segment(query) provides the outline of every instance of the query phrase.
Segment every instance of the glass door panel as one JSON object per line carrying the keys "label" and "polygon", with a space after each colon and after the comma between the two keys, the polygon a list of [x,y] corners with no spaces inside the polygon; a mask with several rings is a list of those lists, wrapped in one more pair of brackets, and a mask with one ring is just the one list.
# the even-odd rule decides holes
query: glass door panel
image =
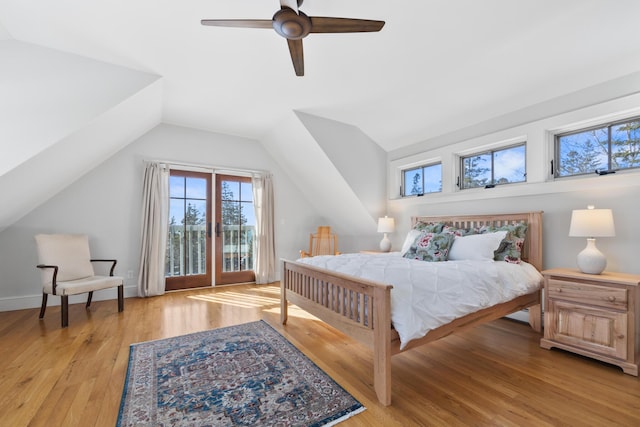
{"label": "glass door panel", "polygon": [[212,282],[211,261],[211,202],[210,198],[211,190],[211,174],[172,170],[170,175],[169,228],[165,271],[166,281],[166,290],[172,290],[196,287],[211,286]]}
{"label": "glass door panel", "polygon": [[216,176],[216,284],[251,282],[256,279],[253,271],[254,265],[255,241],[255,217],[251,179],[246,177],[223,175]]}

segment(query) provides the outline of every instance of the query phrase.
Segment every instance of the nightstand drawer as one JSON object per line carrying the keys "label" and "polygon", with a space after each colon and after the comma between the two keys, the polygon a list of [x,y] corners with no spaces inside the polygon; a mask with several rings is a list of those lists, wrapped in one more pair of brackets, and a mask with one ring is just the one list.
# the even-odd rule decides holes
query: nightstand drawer
{"label": "nightstand drawer", "polygon": [[611,308],[619,310],[626,311],[628,299],[627,289],[601,286],[554,279],[549,279],[548,284],[548,298],[559,299],[597,306],[607,308]]}

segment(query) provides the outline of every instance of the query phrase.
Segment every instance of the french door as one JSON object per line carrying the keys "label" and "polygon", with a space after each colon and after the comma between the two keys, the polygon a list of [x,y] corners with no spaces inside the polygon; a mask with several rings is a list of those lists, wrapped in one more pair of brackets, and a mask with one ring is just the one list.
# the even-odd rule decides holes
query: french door
{"label": "french door", "polygon": [[216,221],[215,230],[216,266],[216,284],[224,284],[248,282],[255,282],[254,265],[255,241],[255,229],[256,225],[251,178],[218,174],[216,178]]}
{"label": "french door", "polygon": [[165,273],[166,280],[165,285],[166,291],[207,286],[212,286],[211,225],[211,185],[212,179],[210,173],[202,173],[187,171],[171,170],[169,192],[169,227]]}

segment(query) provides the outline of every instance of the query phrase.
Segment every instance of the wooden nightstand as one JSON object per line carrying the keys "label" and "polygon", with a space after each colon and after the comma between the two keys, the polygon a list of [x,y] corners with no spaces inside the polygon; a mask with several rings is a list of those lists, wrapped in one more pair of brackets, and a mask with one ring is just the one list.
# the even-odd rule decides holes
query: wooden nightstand
{"label": "wooden nightstand", "polygon": [[619,366],[628,374],[638,376],[640,331],[640,314],[638,313],[640,281],[640,275],[616,273],[606,271],[599,275],[585,274],[573,269],[550,269],[542,272],[545,279],[544,337],[539,344],[544,348],[549,349],[553,347],[559,348]]}

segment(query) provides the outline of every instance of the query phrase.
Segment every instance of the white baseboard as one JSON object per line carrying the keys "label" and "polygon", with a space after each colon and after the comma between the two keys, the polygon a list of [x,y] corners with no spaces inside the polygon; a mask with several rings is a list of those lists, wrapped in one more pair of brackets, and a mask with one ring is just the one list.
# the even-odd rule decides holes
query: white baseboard
{"label": "white baseboard", "polygon": [[[10,297],[0,298],[0,312],[27,309],[40,307],[42,300],[42,294],[32,295],[16,297]],[[94,291],[92,301],[113,300],[117,300],[117,288]],[[125,286],[124,291],[125,298],[134,297],[138,297],[137,286]],[[70,304],[81,303],[86,303],[87,294],[71,295],[69,301]],[[60,305],[61,299],[56,296],[50,295],[47,302],[47,306],[55,306]]]}
{"label": "white baseboard", "polygon": [[[512,313],[506,316],[505,317],[516,320],[521,321],[525,323],[529,323],[529,316],[528,309],[525,309],[520,311]],[[544,323],[544,314],[542,313],[541,321]]]}
{"label": "white baseboard", "polygon": [[505,316],[505,317],[523,322],[528,323],[529,319],[529,314],[527,309],[523,310],[521,310],[510,314]]}

